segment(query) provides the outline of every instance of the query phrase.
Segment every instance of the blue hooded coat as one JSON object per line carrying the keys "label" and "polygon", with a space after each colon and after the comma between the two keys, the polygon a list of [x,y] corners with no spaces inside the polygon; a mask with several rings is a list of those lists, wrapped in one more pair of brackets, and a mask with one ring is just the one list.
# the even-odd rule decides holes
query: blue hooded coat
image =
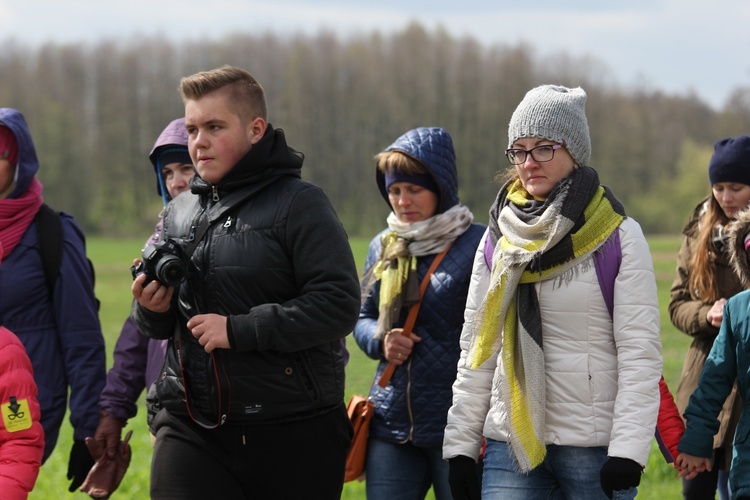
{"label": "blue hooded coat", "polygon": [[750,498],[750,289],[750,254],[745,246],[746,237],[750,239],[750,210],[745,210],[737,214],[731,235],[729,249],[732,267],[745,290],[729,298],[724,307],[721,327],[703,367],[697,387],[691,395],[683,416],[686,421],[686,428],[678,446],[678,451],[700,457],[711,458],[714,454],[713,438],[719,430],[721,422],[718,418],[723,406],[735,383],[741,399],[741,410],[734,435],[729,480],[732,498]]}
{"label": "blue hooded coat", "polygon": [[[438,447],[442,445],[448,410],[452,401],[452,386],[460,353],[459,341],[464,319],[464,310],[471,274],[474,256],[485,229],[482,224],[473,224],[457,238],[431,279],[431,283],[426,290],[413,331],[423,339],[415,345],[408,361],[396,369],[385,391],[373,389],[372,394],[377,407],[368,431],[370,437],[393,442],[411,441],[414,445]],[[439,189],[440,200],[437,212],[442,213],[459,203],[456,160],[451,136],[443,129],[435,127],[422,127],[410,131],[400,137],[384,151],[398,150],[422,162],[433,177]],[[379,313],[379,280],[371,287],[362,305],[358,322],[354,330],[354,336],[359,346],[369,357],[380,360],[375,377],[376,382],[387,365],[383,352],[382,341],[374,339]],[[365,265],[366,274],[378,260],[381,249],[381,237],[387,230],[380,233],[371,241]],[[417,278],[420,283],[436,255],[418,257]],[[383,174],[376,169],[376,182],[386,202],[390,204]],[[409,308],[402,308],[400,320],[392,327],[403,327]]]}
{"label": "blue hooded coat", "polygon": [[[22,342],[31,360],[38,389],[45,440],[44,461],[54,449],[65,413],[70,388],[70,420],[74,430],[74,439],[83,441],[87,435],[92,437],[99,421],[98,398],[104,385],[106,364],[104,341],[98,317],[98,309],[93,290],[93,278],[86,254],[83,233],[70,215],[61,213],[63,239],[62,260],[54,291],[50,294],[44,272],[38,244],[36,225],[33,221],[26,230],[20,242],[9,255],[4,255],[0,271],[0,324],[13,331]],[[26,192],[39,167],[34,145],[26,123],[20,112],[10,108],[0,108],[0,123],[12,131],[18,144],[18,164],[15,185],[8,199],[18,198]]]}

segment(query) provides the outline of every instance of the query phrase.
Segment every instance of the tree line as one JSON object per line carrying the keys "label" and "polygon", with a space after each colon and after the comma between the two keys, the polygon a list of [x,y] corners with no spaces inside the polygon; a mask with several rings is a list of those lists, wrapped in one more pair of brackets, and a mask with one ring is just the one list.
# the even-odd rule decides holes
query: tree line
{"label": "tree line", "polygon": [[628,87],[619,85],[605,61],[561,53],[540,58],[530,44],[484,45],[470,37],[456,38],[440,28],[430,31],[416,23],[388,37],[376,31],[342,39],[331,32],[293,36],[234,34],[218,40],[171,41],[156,36],[82,44],[48,44],[33,48],[10,39],[0,54],[0,106],[19,108],[27,118],[37,149],[45,200],[54,207],[72,213],[89,235],[141,236],[152,227],[160,206],[148,154],[158,133],[168,122],[184,113],[177,89],[180,77],[226,64],[238,65],[256,76],[267,92],[270,124],[286,131],[289,144],[306,155],[302,176],[327,191],[350,236],[370,236],[384,227],[388,209],[375,185],[373,157],[405,131],[418,126],[442,126],[453,136],[458,161],[460,196],[479,222],[487,222],[487,211],[497,191],[496,175],[509,166],[502,153],[507,146],[507,124],[514,109],[528,89],[547,82],[584,88],[588,94],[587,110],[592,140],[591,164],[648,234],[678,233],[693,206],[710,192],[706,170],[716,139],[750,133],[750,87],[736,88],[719,111],[694,95],[670,94],[647,85]]}

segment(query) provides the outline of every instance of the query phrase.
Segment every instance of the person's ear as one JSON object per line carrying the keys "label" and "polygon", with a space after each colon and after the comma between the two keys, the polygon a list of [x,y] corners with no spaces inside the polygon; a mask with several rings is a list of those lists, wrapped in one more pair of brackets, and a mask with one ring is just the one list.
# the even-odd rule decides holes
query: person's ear
{"label": "person's ear", "polygon": [[266,122],[262,117],[257,117],[248,124],[247,129],[249,140],[251,145],[254,145],[261,140],[265,133],[267,126]]}

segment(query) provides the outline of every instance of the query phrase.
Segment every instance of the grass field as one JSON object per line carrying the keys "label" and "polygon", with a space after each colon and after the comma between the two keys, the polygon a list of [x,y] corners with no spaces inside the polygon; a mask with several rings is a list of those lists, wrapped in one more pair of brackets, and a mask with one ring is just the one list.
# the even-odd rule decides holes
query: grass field
{"label": "grass field", "polygon": [[[143,240],[118,241],[90,238],[88,242],[88,253],[94,263],[97,274],[96,293],[102,303],[100,315],[107,345],[108,367],[112,364],[111,355],[122,324],[129,312],[131,298],[129,286],[131,280],[129,268],[133,258],[138,256]],[[662,335],[665,377],[674,394],[676,388],[682,363],[690,339],[671,325],[667,312],[669,289],[674,276],[675,260],[679,246],[679,237],[650,237],[649,241],[654,259],[662,318]],[[126,429],[132,429],[134,434],[131,440],[133,457],[129,470],[114,497],[128,499],[148,499],[148,492],[151,446],[145,420],[145,406],[141,400],[139,414],[130,421]],[[75,498],[85,498],[82,493],[69,493],[66,475],[69,452],[71,447],[72,431],[66,421],[54,453],[42,468],[35,489],[29,498],[40,500]],[[668,500],[681,498],[679,481],[674,470],[664,461],[654,443],[649,461],[641,482],[638,498]],[[366,393],[372,381],[375,363],[360,352],[353,340],[347,339],[351,357],[347,369],[347,400],[352,393]],[[342,499],[365,499],[364,485],[354,482],[345,484]],[[356,239],[351,242],[358,265],[362,265],[368,241]]]}

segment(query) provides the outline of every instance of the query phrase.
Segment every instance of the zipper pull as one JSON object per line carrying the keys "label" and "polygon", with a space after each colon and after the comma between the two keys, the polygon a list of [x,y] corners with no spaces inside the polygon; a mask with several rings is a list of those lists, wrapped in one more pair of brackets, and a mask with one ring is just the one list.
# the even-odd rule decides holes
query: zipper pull
{"label": "zipper pull", "polygon": [[233,221],[231,216],[227,216],[229,217],[227,219],[223,226],[225,228],[230,228],[232,224],[232,220]]}
{"label": "zipper pull", "polygon": [[212,185],[212,198],[214,202],[219,201],[220,198],[215,185]]}

